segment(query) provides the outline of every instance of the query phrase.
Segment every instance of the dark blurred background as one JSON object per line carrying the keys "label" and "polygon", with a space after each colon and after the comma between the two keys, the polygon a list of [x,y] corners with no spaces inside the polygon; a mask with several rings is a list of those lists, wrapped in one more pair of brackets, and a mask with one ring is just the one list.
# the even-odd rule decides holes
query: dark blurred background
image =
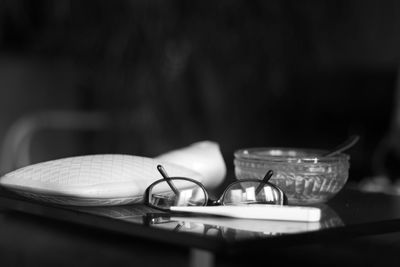
{"label": "dark blurred background", "polygon": [[360,142],[350,151],[352,163],[350,180],[355,181],[387,171],[386,155],[391,154],[389,164],[395,167],[398,152],[387,152],[396,142],[396,109],[397,73],[400,50],[400,2],[394,0],[368,1],[160,1],[156,0],[104,1],[80,1],[68,0],[50,1],[0,0],[0,139],[2,147],[1,173],[32,163],[73,155],[97,153],[123,153],[153,157],[161,153],[202,140],[213,140],[219,143],[228,167],[232,171],[233,152],[239,148],[257,146],[332,148],[352,134],[361,134]]}

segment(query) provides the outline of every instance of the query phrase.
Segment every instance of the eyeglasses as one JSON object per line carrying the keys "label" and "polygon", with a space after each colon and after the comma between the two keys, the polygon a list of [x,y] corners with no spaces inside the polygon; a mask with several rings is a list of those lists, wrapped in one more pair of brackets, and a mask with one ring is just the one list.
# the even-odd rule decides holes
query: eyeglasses
{"label": "eyeglasses", "polygon": [[269,204],[282,205],[287,204],[287,199],[283,191],[277,186],[269,182],[273,174],[272,170],[268,171],[262,180],[254,179],[245,179],[234,182],[227,186],[220,198],[216,200],[210,200],[207,191],[204,186],[199,182],[190,178],[184,177],[169,177],[162,165],[158,165],[157,168],[163,178],[154,182],[146,189],[145,202],[148,206],[161,210],[168,211],[173,206],[191,206],[226,205],[261,204]]}

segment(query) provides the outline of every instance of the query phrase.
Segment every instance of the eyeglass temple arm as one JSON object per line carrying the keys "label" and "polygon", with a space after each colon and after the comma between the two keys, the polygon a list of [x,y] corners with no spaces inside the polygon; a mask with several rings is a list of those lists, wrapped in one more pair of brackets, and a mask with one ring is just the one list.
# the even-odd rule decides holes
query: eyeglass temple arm
{"label": "eyeglass temple arm", "polygon": [[160,173],[166,181],[172,190],[175,194],[175,195],[179,195],[179,190],[176,188],[171,179],[166,172],[162,165],[157,165],[157,168]]}
{"label": "eyeglass temple arm", "polygon": [[256,189],[256,194],[257,196],[262,189],[272,176],[273,175],[273,171],[271,170],[269,170],[266,174],[263,179],[259,185]]}

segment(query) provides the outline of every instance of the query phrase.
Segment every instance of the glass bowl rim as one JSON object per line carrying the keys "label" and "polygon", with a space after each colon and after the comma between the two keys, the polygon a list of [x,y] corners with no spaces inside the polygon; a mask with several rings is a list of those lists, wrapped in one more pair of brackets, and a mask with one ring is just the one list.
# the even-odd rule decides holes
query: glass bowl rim
{"label": "glass bowl rim", "polygon": [[[245,148],[239,149],[234,152],[234,159],[239,160],[261,162],[269,161],[273,162],[296,163],[319,163],[323,162],[325,163],[336,162],[344,160],[349,160],[350,156],[345,153],[340,153],[334,156],[329,157],[321,156],[328,150],[308,148],[286,147],[251,147],[249,148]],[[277,153],[276,155],[266,154],[269,152]],[[300,151],[301,155],[295,155],[299,153]],[[282,155],[281,153],[286,153],[286,155]]]}

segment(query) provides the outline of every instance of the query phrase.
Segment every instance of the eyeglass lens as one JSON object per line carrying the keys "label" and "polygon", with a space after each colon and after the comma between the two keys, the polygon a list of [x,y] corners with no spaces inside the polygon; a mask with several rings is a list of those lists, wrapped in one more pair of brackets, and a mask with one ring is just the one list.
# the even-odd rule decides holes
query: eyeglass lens
{"label": "eyeglass lens", "polygon": [[221,204],[226,205],[253,204],[255,203],[266,204],[279,204],[281,197],[281,195],[277,188],[274,187],[267,183],[264,184],[260,181],[246,181],[246,180],[230,185],[226,190],[222,200],[221,199]]}
{"label": "eyeglass lens", "polygon": [[173,191],[167,181],[161,181],[152,187],[149,193],[149,203],[154,206],[163,209],[167,209],[173,206],[203,206],[206,204],[207,200],[206,192],[204,191],[202,187],[191,181],[183,179],[171,178],[170,180],[178,191],[178,195]]}

